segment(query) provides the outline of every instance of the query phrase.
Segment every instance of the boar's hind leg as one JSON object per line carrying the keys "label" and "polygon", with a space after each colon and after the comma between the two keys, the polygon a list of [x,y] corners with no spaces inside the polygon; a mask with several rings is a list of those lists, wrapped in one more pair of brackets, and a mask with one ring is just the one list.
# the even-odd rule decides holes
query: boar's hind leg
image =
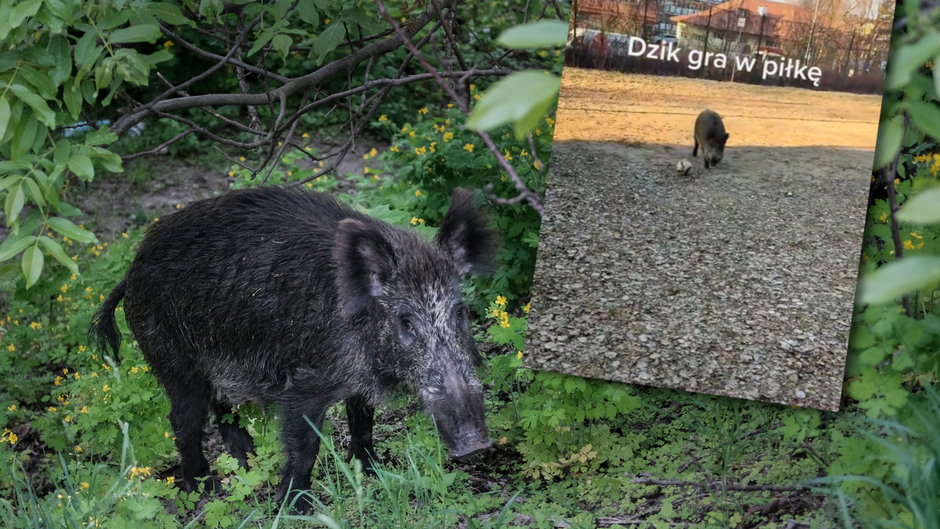
{"label": "boar's hind leg", "polygon": [[[254,445],[252,437],[244,428],[239,425],[239,417],[229,406],[218,401],[213,401],[213,409],[222,438],[230,454],[237,459],[242,467],[247,470],[248,469],[247,454],[254,451]],[[228,414],[232,414],[231,420],[227,422],[223,417]]]}
{"label": "boar's hind leg", "polygon": [[284,405],[281,433],[286,462],[281,472],[281,479],[276,501],[281,502],[287,496],[288,505],[293,502],[295,511],[306,512],[310,509],[309,500],[298,492],[309,490],[314,460],[319,451],[320,439],[314,427],[320,431],[328,406],[320,405],[311,406],[309,402],[289,402]]}
{"label": "boar's hind leg", "polygon": [[693,157],[696,157],[699,145],[699,144],[696,137],[694,140],[694,146],[692,154]]}
{"label": "boar's hind leg", "polygon": [[190,490],[196,490],[198,479],[207,478],[205,489],[209,491],[216,489],[217,483],[210,477],[210,469],[202,450],[203,430],[207,418],[209,405],[209,384],[203,380],[195,380],[163,379],[171,405],[169,419],[176,435],[175,441],[181,457],[181,464],[185,487]]}
{"label": "boar's hind leg", "polygon": [[350,435],[348,461],[354,457],[361,462],[364,472],[374,475],[373,464],[380,462],[374,449],[373,440],[374,408],[369,404],[366,398],[360,395],[356,395],[345,400],[345,405]]}

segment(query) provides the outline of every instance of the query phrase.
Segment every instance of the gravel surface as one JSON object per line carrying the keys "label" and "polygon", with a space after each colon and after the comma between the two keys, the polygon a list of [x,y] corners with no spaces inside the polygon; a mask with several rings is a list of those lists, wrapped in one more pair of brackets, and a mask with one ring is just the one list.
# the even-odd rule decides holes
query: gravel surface
{"label": "gravel surface", "polygon": [[[707,171],[687,146],[629,146],[615,143],[555,142],[533,292],[525,362],[526,367],[592,377],[832,410],[839,406],[872,157],[868,150],[803,147],[729,147],[721,164]],[[676,175],[676,163],[683,157],[694,164],[690,176]]]}

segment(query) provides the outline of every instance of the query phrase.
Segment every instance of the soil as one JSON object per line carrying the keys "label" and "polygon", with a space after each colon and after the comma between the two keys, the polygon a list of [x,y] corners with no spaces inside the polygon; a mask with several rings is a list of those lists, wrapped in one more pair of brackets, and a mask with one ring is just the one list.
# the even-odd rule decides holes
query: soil
{"label": "soil", "polygon": [[[89,216],[85,223],[101,238],[113,240],[123,231],[136,224],[145,223],[149,218],[168,214],[192,201],[219,195],[230,189],[232,180],[227,174],[230,169],[228,161],[216,168],[194,165],[190,162],[177,160],[170,156],[156,156],[132,161],[126,169],[130,169],[135,164],[149,164],[150,175],[141,182],[135,182],[126,175],[135,172],[130,170],[120,175],[104,175],[90,183],[83,184],[75,204]],[[383,150],[387,148],[387,143],[369,138],[358,138],[356,145],[346,156],[337,169],[337,174],[342,176],[351,173],[361,174],[365,166],[376,167],[375,163],[364,160],[362,156],[373,148]],[[327,152],[338,144],[333,140],[328,138],[316,138],[309,144],[319,152]]]}
{"label": "soil", "polygon": [[[533,291],[525,366],[591,377],[833,410],[839,407],[880,98],[692,80],[581,71],[565,69]],[[708,106],[723,114],[730,139],[721,164],[706,171],[700,158],[691,157],[691,130],[698,111]],[[814,116],[777,127],[775,119],[748,119],[766,112],[785,117]],[[676,163],[684,158],[694,163],[690,175],[677,175]],[[719,101],[738,101],[734,112]],[[606,105],[620,112],[601,112]],[[571,84],[584,82],[594,90]]]}

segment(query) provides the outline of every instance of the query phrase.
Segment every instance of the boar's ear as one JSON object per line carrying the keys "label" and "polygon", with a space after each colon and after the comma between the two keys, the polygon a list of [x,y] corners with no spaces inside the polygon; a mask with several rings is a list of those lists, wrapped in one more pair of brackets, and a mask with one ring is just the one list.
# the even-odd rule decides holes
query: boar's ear
{"label": "boar's ear", "polygon": [[487,219],[485,215],[475,209],[473,202],[474,194],[470,190],[458,188],[454,190],[451,205],[443,220],[436,238],[436,243],[453,261],[461,275],[471,272],[488,272],[492,266],[492,260],[496,247],[495,233],[486,227]]}
{"label": "boar's ear", "polygon": [[340,308],[343,315],[348,317],[356,315],[366,308],[373,298],[381,295],[384,291],[384,285],[390,276],[395,264],[394,252],[390,244],[383,235],[363,221],[349,218],[339,221],[333,251],[333,258],[337,269],[336,284]]}

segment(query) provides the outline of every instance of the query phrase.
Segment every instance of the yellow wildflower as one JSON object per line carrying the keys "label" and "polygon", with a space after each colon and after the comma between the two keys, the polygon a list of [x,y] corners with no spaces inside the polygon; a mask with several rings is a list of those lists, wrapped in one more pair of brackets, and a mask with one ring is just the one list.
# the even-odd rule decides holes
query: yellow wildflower
{"label": "yellow wildflower", "polygon": [[531,308],[531,302],[529,302],[522,308],[523,312],[527,314],[530,312]]}
{"label": "yellow wildflower", "polygon": [[427,107],[423,107],[418,110],[419,115],[420,114],[427,114],[429,111]]}
{"label": "yellow wildflower", "polygon": [[87,482],[80,482],[80,488],[83,489],[88,489],[90,486],[91,485]]}
{"label": "yellow wildflower", "polygon": [[911,250],[915,249],[915,247],[911,240],[904,240],[903,243],[905,249]]}
{"label": "yellow wildflower", "polygon": [[87,405],[85,406],[84,406],[79,410],[81,414],[82,413],[88,413],[88,409]]}
{"label": "yellow wildflower", "polygon": [[425,224],[425,219],[420,218],[416,217],[412,217],[411,222],[410,220],[411,225]]}
{"label": "yellow wildflower", "polygon": [[474,146],[473,144],[469,143],[468,143],[463,146],[463,149],[469,152],[473,152]]}
{"label": "yellow wildflower", "polygon": [[509,149],[505,149],[503,153],[504,158],[507,160],[511,160],[513,159],[511,153],[507,150]]}
{"label": "yellow wildflower", "polygon": [[383,122],[388,120],[387,116],[384,114],[383,114],[379,116],[378,120],[379,122]]}
{"label": "yellow wildflower", "polygon": [[443,135],[443,141],[445,142],[449,142],[454,137],[454,133],[452,132],[445,132]]}
{"label": "yellow wildflower", "polygon": [[501,296],[497,296],[496,301],[495,300],[496,305],[501,307],[505,307],[508,301],[506,297],[499,295]]}
{"label": "yellow wildflower", "polygon": [[421,146],[423,147],[418,147],[414,149],[416,154],[418,155],[422,155],[426,153],[427,151],[426,147],[425,147]]}
{"label": "yellow wildflower", "polygon": [[105,384],[102,388],[102,391],[105,392],[109,391],[110,389],[109,385]]}
{"label": "yellow wildflower", "polygon": [[174,476],[170,476],[166,478],[166,483],[171,485],[175,483],[175,478]]}
{"label": "yellow wildflower", "polygon": [[129,236],[130,235],[126,232],[122,232],[121,235],[122,238],[128,238]]}
{"label": "yellow wildflower", "polygon": [[142,467],[134,466],[130,468],[129,474],[131,478],[144,477],[151,475],[153,471],[153,467]]}
{"label": "yellow wildflower", "polygon": [[540,161],[539,160],[535,160],[533,163],[533,167],[537,170],[541,170],[542,169],[542,165]]}
{"label": "yellow wildflower", "polygon": [[423,194],[423,192],[419,190],[416,190],[415,192],[415,196],[417,197],[421,197]]}
{"label": "yellow wildflower", "polygon": [[391,146],[389,150],[396,153],[400,151],[399,147],[397,146]]}
{"label": "yellow wildflower", "polygon": [[523,353],[520,349],[519,351],[517,351],[516,357],[519,361],[520,360],[523,358]]}
{"label": "yellow wildflower", "polygon": [[83,452],[84,450],[82,446],[80,445],[75,445],[73,450],[78,453]]}
{"label": "yellow wildflower", "polygon": [[10,404],[9,406],[8,404],[7,410],[11,412],[15,411],[17,409],[17,405],[15,404]]}
{"label": "yellow wildflower", "polygon": [[229,178],[230,177],[234,177],[236,173],[235,172],[234,170],[230,170],[228,173]]}
{"label": "yellow wildflower", "polygon": [[7,350],[10,352],[12,352],[16,351],[16,349],[15,345],[11,344],[7,346]]}
{"label": "yellow wildflower", "polygon": [[168,40],[163,43],[163,47],[166,49],[174,46],[174,44],[172,41]]}

